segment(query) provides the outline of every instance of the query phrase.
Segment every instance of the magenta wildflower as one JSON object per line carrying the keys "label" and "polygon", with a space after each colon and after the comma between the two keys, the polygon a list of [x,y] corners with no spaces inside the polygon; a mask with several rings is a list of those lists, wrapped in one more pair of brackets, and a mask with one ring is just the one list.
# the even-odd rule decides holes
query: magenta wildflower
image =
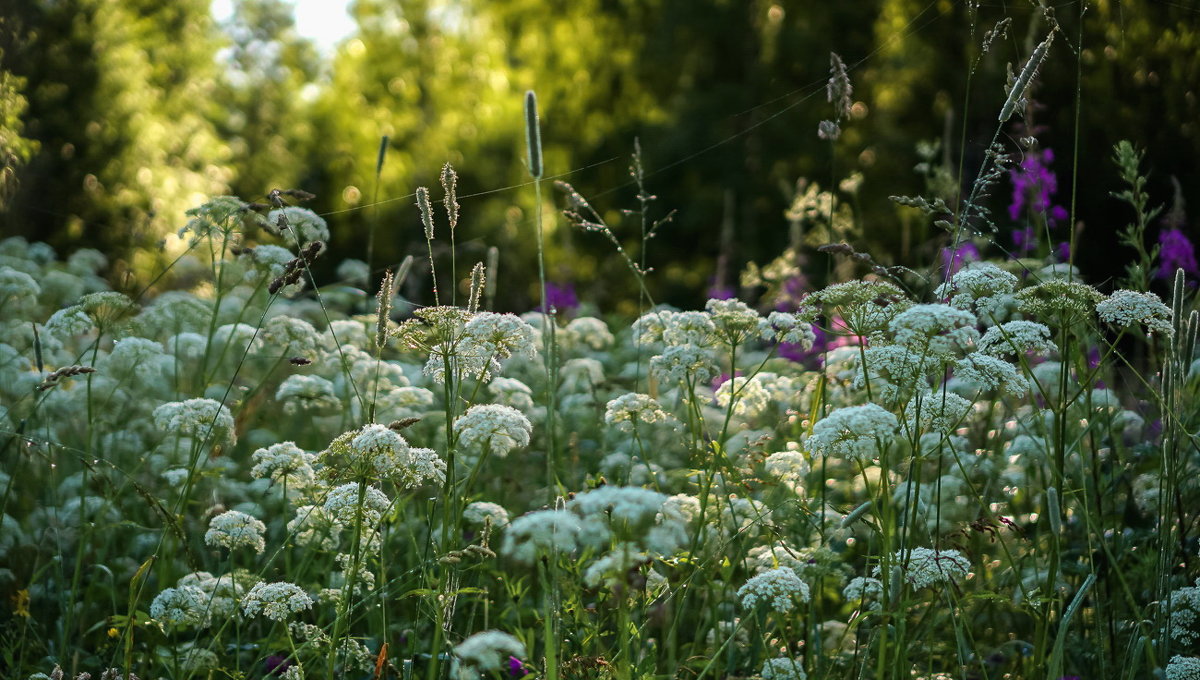
{"label": "magenta wildflower", "polygon": [[[546,282],[546,301],[549,307],[555,309],[559,314],[572,312],[578,308],[580,304],[572,283],[556,284],[552,282]],[[546,311],[544,305],[542,311]]]}
{"label": "magenta wildflower", "polygon": [[521,660],[514,656],[510,656],[508,662],[508,673],[511,677],[518,678],[522,678],[529,674],[529,672]]}
{"label": "magenta wildflower", "polygon": [[941,251],[941,257],[942,269],[948,271],[947,276],[951,276],[956,273],[964,266],[968,263],[981,260],[979,249],[972,243],[968,242],[963,242],[956,249],[944,248]]}
{"label": "magenta wildflower", "polygon": [[1197,264],[1194,246],[1180,228],[1169,228],[1161,231],[1159,235],[1160,250],[1159,255],[1160,264],[1157,274],[1159,278],[1170,279],[1174,274],[1175,270],[1181,268],[1192,277],[1200,276],[1200,269]]}

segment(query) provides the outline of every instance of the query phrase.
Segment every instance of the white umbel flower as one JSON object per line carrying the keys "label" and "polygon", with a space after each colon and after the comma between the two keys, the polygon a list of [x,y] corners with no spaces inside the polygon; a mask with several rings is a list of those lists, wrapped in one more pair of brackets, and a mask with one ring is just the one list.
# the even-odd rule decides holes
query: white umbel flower
{"label": "white umbel flower", "polygon": [[170,402],[161,405],[154,410],[153,415],[156,426],[161,430],[199,439],[204,439],[211,434],[212,438],[218,441],[224,440],[231,445],[235,443],[234,420],[228,408],[213,399],[196,398],[180,402]]}
{"label": "white umbel flower", "polygon": [[[940,551],[918,547],[907,551],[901,550],[894,554],[893,561],[902,565],[904,578],[915,590],[940,583],[954,583],[966,577],[971,564],[959,551],[949,549]],[[879,570],[876,566],[875,576],[879,576]]]}
{"label": "white umbel flower", "polygon": [[1164,304],[1157,295],[1151,292],[1141,292],[1123,289],[1114,292],[1110,297],[1096,304],[1096,310],[1101,320],[1114,325],[1123,327],[1138,324],[1145,326],[1148,332],[1161,335],[1170,338],[1173,334],[1171,309]]}
{"label": "white umbel flower", "polygon": [[807,675],[800,660],[787,657],[780,657],[766,660],[760,673],[763,680],[807,680]]}
{"label": "white umbel flower", "polygon": [[1192,657],[1185,657],[1177,655],[1172,657],[1165,671],[1166,680],[1200,680],[1200,658]]}
{"label": "white umbel flower", "polygon": [[764,603],[769,606],[770,610],[787,614],[795,608],[797,601],[803,603],[810,600],[810,588],[790,567],[781,567],[766,571],[751,578],[737,592],[743,606],[748,609],[752,609],[760,603]]}
{"label": "white umbel flower", "polygon": [[222,547],[232,550],[242,547],[252,548],[256,553],[261,554],[265,548],[264,534],[266,530],[265,524],[257,518],[235,510],[231,510],[216,516],[210,522],[209,528],[205,535],[205,542],[209,545],[215,547]]}
{"label": "white umbel flower", "polygon": [[517,561],[528,564],[533,563],[539,555],[552,551],[569,552],[575,550],[582,526],[578,517],[573,513],[563,510],[542,510],[528,513],[512,521],[506,533],[502,551]]}
{"label": "white umbel flower", "polygon": [[205,613],[208,598],[201,589],[194,586],[182,586],[174,588],[168,588],[159,593],[152,602],[150,608],[150,615],[156,620],[167,625],[189,625],[198,626],[205,625],[206,618]]}
{"label": "white umbel flower", "polygon": [[462,663],[481,671],[500,671],[509,657],[523,658],[526,653],[524,644],[515,637],[502,631],[491,630],[474,634],[455,647],[454,653]]}
{"label": "white umbel flower", "polygon": [[886,446],[898,428],[899,423],[895,416],[876,404],[871,403],[858,406],[844,407],[831,412],[813,426],[813,432],[806,443],[814,454],[828,456],[842,456],[868,462],[876,456],[879,446]]}
{"label": "white umbel flower", "polygon": [[631,432],[640,424],[651,424],[664,421],[672,417],[662,409],[659,402],[649,395],[637,393],[628,393],[609,401],[606,406],[605,422],[623,431]]}
{"label": "white umbel flower", "polygon": [[498,457],[504,457],[513,449],[529,445],[532,429],[532,425],[527,417],[515,408],[496,404],[472,406],[454,422],[454,429],[458,436],[459,447],[470,449],[481,449],[486,444],[492,454]]}
{"label": "white umbel flower", "polygon": [[259,582],[249,591],[243,601],[243,613],[250,618],[260,614],[276,622],[283,622],[298,612],[311,608],[313,601],[299,586],[288,582],[277,582],[273,583]]}

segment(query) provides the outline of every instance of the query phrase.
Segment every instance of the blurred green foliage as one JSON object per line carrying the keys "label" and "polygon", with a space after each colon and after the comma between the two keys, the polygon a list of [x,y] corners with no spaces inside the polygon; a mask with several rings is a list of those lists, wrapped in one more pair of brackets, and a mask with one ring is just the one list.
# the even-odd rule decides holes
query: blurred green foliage
{"label": "blurred green foliage", "polygon": [[[1031,134],[1055,151],[1062,203],[1075,191],[1086,243],[1103,242],[1126,222],[1109,194],[1120,181],[1104,161],[1115,140],[1129,137],[1148,152],[1151,197],[1167,202],[1176,176],[1185,199],[1200,195],[1196,89],[1200,82],[1200,8],[1157,0],[1101,0],[1060,6],[912,0],[818,3],[778,0],[358,0],[351,5],[360,31],[326,56],[295,32],[288,4],[279,0],[239,0],[227,26],[211,20],[207,0],[6,0],[0,92],[0,151],[5,157],[3,230],[69,247],[88,244],[114,255],[113,280],[146,284],[175,251],[159,242],[183,224],[183,211],[207,197],[232,192],[254,201],[275,187],[310,190],[335,233],[324,273],[343,257],[365,258],[366,232],[376,229],[376,270],[425,249],[411,192],[419,185],[436,187],[438,171],[447,160],[460,172],[459,280],[493,245],[500,247],[500,297],[505,308],[526,309],[536,305],[532,228],[533,195],[522,165],[521,94],[534,88],[541,103],[547,175],[565,174],[638,253],[637,224],[620,211],[638,207],[628,171],[634,140],[640,139],[654,210],[680,212],[649,245],[650,285],[657,298],[690,305],[712,283],[735,287],[744,264],[769,262],[796,236],[785,215],[797,192],[828,189],[861,172],[861,189],[833,196],[854,209],[850,227],[809,234],[843,237],[884,263],[929,264],[949,239],[912,210],[895,207],[888,195],[934,192],[952,201],[972,181],[1004,100],[1006,67],[1016,69],[1056,22],[1060,34],[1035,83],[1024,120],[1005,125],[999,141],[1020,154],[1018,138]],[[552,218],[548,276],[607,308],[633,298],[634,285],[607,243]],[[849,65],[855,104],[834,143],[817,139],[817,122],[834,116],[824,96],[832,51]],[[1076,261],[1097,278],[1118,269],[1125,252],[1082,247]],[[823,280],[836,264],[807,245],[798,254],[806,276]],[[407,293],[423,302],[429,271],[416,267]],[[1006,227],[1004,186],[992,197],[1002,231]],[[383,135],[389,140],[381,175],[376,179],[377,152]],[[918,142],[939,141],[936,156],[918,157]],[[1007,17],[1009,28],[983,48],[986,34]],[[447,256],[444,237],[434,255]]]}

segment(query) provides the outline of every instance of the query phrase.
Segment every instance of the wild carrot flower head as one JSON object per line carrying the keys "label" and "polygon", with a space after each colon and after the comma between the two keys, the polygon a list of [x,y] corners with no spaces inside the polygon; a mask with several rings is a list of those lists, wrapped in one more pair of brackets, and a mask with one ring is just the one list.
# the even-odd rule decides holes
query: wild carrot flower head
{"label": "wild carrot flower head", "polygon": [[652,424],[665,421],[672,417],[664,411],[658,401],[646,394],[628,393],[609,401],[606,406],[605,422],[623,431],[631,432],[640,424]]}
{"label": "wild carrot flower head", "polygon": [[829,317],[839,316],[850,333],[861,336],[875,336],[886,330],[893,318],[913,305],[912,301],[895,285],[880,280],[856,280],[829,286],[815,294],[815,299],[829,308]]}
{"label": "wild carrot flower head", "polygon": [[361,509],[359,501],[359,484],[351,482],[332,489],[327,496],[323,508],[330,519],[344,526],[353,526],[360,511],[364,525],[372,526],[378,523],[391,504],[386,495],[376,487],[365,486],[362,496]]}
{"label": "wild carrot flower head", "polygon": [[252,548],[255,552],[261,554],[265,547],[265,541],[263,536],[266,530],[265,524],[256,518],[236,510],[231,510],[216,516],[210,522],[209,528],[205,535],[205,542],[209,545],[215,547],[222,547],[232,550],[242,547]]}
{"label": "wild carrot flower head", "polygon": [[798,603],[805,603],[811,599],[809,584],[801,580],[794,570],[788,567],[779,567],[759,574],[748,580],[737,592],[744,608],[752,609],[760,603],[767,605],[772,611],[788,614]]}
{"label": "wild carrot flower head", "polygon": [[509,514],[503,506],[495,503],[483,501],[469,503],[463,510],[463,519],[469,526],[480,528],[487,525],[494,529],[500,529],[509,525]]}
{"label": "wild carrot flower head", "polygon": [[235,443],[234,420],[228,408],[213,399],[196,398],[180,402],[171,402],[160,405],[152,413],[158,429],[201,440],[210,435],[214,440]]}
{"label": "wild carrot flower head", "polygon": [[886,447],[895,433],[899,424],[895,415],[875,404],[871,403],[859,406],[844,407],[831,412],[814,425],[812,434],[807,441],[807,445],[814,455],[831,456],[840,456],[868,462],[876,458],[880,447]]}
{"label": "wild carrot flower head", "polygon": [[540,556],[552,551],[569,552],[576,550],[582,526],[580,520],[574,513],[564,510],[541,510],[525,514],[512,521],[505,535],[501,551],[520,563],[531,564]]}
{"label": "wild carrot flower head", "polygon": [[272,583],[260,582],[253,586],[244,599],[242,605],[243,611],[247,617],[254,617],[260,614],[276,622],[285,621],[293,615],[310,608],[313,602],[306,592],[297,585],[287,582],[278,582]]}
{"label": "wild carrot flower head", "polygon": [[463,664],[479,671],[500,671],[510,657],[522,657],[526,654],[525,646],[516,638],[510,634],[495,630],[477,633],[467,638],[454,648],[454,654]]}
{"label": "wild carrot flower head", "polygon": [[724,409],[734,402],[733,412],[737,416],[754,417],[761,413],[770,405],[771,395],[764,387],[759,374],[751,378],[738,376],[724,382],[717,390],[715,396],[718,404]]}
{"label": "wild carrot flower head", "polygon": [[454,429],[458,437],[459,447],[470,450],[481,449],[486,445],[491,453],[499,457],[504,457],[513,449],[528,446],[532,431],[532,425],[526,416],[516,409],[508,406],[493,404],[472,406],[461,416],[454,421]]}
{"label": "wild carrot flower head", "polygon": [[1010,356],[1031,353],[1044,356],[1056,353],[1059,349],[1051,339],[1051,329],[1040,323],[1023,320],[1016,320],[989,328],[977,343],[980,352],[998,357]]}
{"label": "wild carrot flower head", "polygon": [[765,660],[760,673],[763,680],[807,680],[808,676],[804,670],[802,660],[789,657],[779,657]]}
{"label": "wild carrot flower head", "polygon": [[292,442],[288,441],[257,449],[252,455],[253,466],[250,475],[255,478],[266,478],[278,483],[284,483],[288,486],[296,488],[304,487],[315,481],[314,463],[317,455],[305,451]]}
{"label": "wild carrot flower head", "polygon": [[979,337],[974,314],[948,305],[938,304],[923,304],[914,306],[895,316],[889,326],[897,344],[901,344],[914,351],[942,357],[949,357],[972,349]]}
{"label": "wild carrot flower head", "polygon": [[[893,561],[901,565],[904,580],[917,589],[941,583],[954,583],[966,577],[969,571],[970,563],[959,551],[950,549],[939,551],[927,548],[918,547],[909,549],[903,549],[894,554]],[[876,567],[874,576],[879,576],[879,568]]]}
{"label": "wild carrot flower head", "polygon": [[1171,309],[1164,304],[1157,295],[1151,292],[1142,292],[1127,290],[1117,290],[1107,299],[1096,304],[1096,310],[1101,320],[1116,326],[1126,327],[1135,324],[1143,325],[1148,332],[1168,337],[1173,336],[1172,317]]}
{"label": "wild carrot flower head", "polygon": [[159,593],[151,603],[150,610],[151,617],[164,624],[170,626],[182,625],[187,626],[202,626],[207,625],[206,609],[208,600],[203,591],[194,586],[182,586],[173,588],[168,588]]}

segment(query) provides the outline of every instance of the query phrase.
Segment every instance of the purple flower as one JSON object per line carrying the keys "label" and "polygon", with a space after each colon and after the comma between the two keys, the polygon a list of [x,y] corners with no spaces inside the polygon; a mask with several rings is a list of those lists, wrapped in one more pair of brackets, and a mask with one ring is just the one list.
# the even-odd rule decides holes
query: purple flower
{"label": "purple flower", "polygon": [[522,678],[529,674],[521,660],[514,656],[510,656],[508,663],[508,672],[511,677],[518,678]]}
{"label": "purple flower", "polygon": [[[572,283],[567,283],[559,285],[552,282],[546,282],[546,301],[549,307],[554,309],[561,313],[568,313],[573,311],[579,307],[579,301]],[[542,312],[547,312],[544,304]]]}
{"label": "purple flower", "polygon": [[1061,262],[1069,262],[1071,251],[1069,242],[1064,241],[1059,243],[1055,248],[1055,257]]}
{"label": "purple flower", "polygon": [[963,266],[969,262],[979,261],[981,259],[978,248],[972,243],[968,242],[963,242],[953,251],[949,248],[943,248],[941,251],[942,268],[947,271],[947,276],[951,276],[959,271]]}
{"label": "purple flower", "polygon": [[1018,220],[1026,209],[1038,214],[1047,213],[1052,226],[1055,221],[1065,220],[1068,216],[1066,209],[1052,203],[1053,197],[1058,191],[1056,174],[1048,168],[1054,159],[1054,152],[1049,148],[1039,151],[1029,151],[1018,167],[1010,171],[1010,178],[1013,184],[1012,201],[1009,207],[1010,219]]}
{"label": "purple flower", "polygon": [[799,309],[803,301],[807,296],[808,284],[807,278],[799,274],[783,281],[775,298],[775,310],[783,312],[792,312]]}
{"label": "purple flower", "polygon": [[715,277],[710,280],[710,284],[705,293],[707,299],[712,299],[725,300],[735,298],[736,294],[735,290],[731,287],[718,283]]}
{"label": "purple flower", "polygon": [[1012,234],[1015,254],[1019,256],[1024,256],[1033,251],[1036,246],[1036,233],[1033,227],[1027,227],[1014,230]]}
{"label": "purple flower", "polygon": [[267,657],[264,661],[265,669],[268,675],[283,675],[292,664],[288,658],[283,655],[276,654]]}
{"label": "purple flower", "polygon": [[1159,278],[1169,279],[1173,276],[1176,269],[1182,268],[1188,274],[1194,277],[1200,275],[1200,269],[1197,264],[1194,246],[1180,228],[1169,228],[1161,231],[1159,235],[1160,252],[1159,254],[1160,264],[1157,274]]}
{"label": "purple flower", "polygon": [[[712,379],[711,386],[715,392],[722,385],[729,380],[731,376],[727,373],[723,373]],[[740,369],[735,371],[735,375],[740,377],[744,374]]]}

